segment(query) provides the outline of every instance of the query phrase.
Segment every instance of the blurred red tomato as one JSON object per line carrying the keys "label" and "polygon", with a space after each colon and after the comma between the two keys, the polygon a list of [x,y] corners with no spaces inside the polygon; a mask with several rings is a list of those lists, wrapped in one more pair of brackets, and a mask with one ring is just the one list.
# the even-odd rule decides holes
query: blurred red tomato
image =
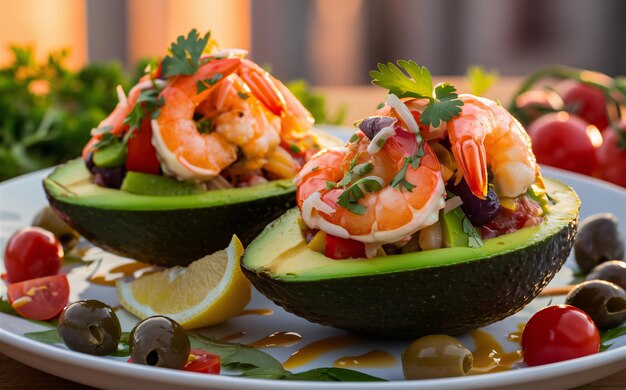
{"label": "blurred red tomato", "polygon": [[596,152],[594,144],[598,145],[602,142],[600,133],[587,122],[576,116],[565,112],[546,114],[530,124],[528,129],[532,142],[534,152],[539,163],[548,165],[588,175],[592,175],[597,166]]}
{"label": "blurred red tomato", "polygon": [[607,101],[603,92],[599,89],[590,85],[571,80],[567,80],[561,84],[558,89],[566,106],[572,107],[572,112],[578,115],[583,119],[595,126],[601,131],[609,125],[609,121],[607,109]]}
{"label": "blurred red tomato", "polygon": [[617,125],[609,127],[602,132],[604,138],[602,146],[597,151],[598,166],[601,178],[608,181],[626,188],[626,121]]}

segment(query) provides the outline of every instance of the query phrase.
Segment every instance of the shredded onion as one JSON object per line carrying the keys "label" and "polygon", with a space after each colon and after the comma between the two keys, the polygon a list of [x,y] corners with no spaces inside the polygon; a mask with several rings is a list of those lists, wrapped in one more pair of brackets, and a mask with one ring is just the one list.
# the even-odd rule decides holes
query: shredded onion
{"label": "shredded onion", "polygon": [[121,85],[117,85],[116,90],[119,102],[120,103],[124,105],[128,104],[127,103],[127,98],[125,93]]}
{"label": "shredded onion", "polygon": [[219,58],[240,57],[245,57],[248,53],[248,51],[244,49],[236,48],[226,48],[228,49],[223,49],[210,54],[212,55],[211,56],[215,58]]}
{"label": "shredded onion", "polygon": [[395,129],[393,125],[384,128],[376,134],[368,146],[367,151],[370,154],[374,154],[378,152],[382,149],[382,145],[384,145],[383,140],[386,141],[390,137],[395,136]]}
{"label": "shredded onion", "polygon": [[397,96],[393,94],[389,94],[387,97],[386,102],[397,114],[400,118],[407,126],[410,132],[417,134],[419,131],[419,127],[413,116],[408,108]]}
{"label": "shredded onion", "polygon": [[445,202],[444,213],[446,213],[461,206],[463,203],[462,199],[458,196],[456,196],[449,199]]}

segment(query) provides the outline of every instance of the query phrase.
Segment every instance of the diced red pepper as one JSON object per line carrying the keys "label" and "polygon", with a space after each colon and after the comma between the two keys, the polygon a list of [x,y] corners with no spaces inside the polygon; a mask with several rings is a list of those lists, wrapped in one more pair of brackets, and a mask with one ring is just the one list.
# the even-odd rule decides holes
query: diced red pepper
{"label": "diced red pepper", "polygon": [[338,260],[352,258],[362,258],[366,257],[365,252],[365,247],[364,243],[355,240],[343,238],[327,234],[326,235],[326,239],[325,256]]}
{"label": "diced red pepper", "polygon": [[150,117],[146,116],[142,121],[141,127],[135,131],[130,137],[128,141],[128,149],[126,163],[126,170],[131,171],[140,172],[148,174],[159,174],[160,166],[157,156],[156,150],[152,143],[152,134]]}

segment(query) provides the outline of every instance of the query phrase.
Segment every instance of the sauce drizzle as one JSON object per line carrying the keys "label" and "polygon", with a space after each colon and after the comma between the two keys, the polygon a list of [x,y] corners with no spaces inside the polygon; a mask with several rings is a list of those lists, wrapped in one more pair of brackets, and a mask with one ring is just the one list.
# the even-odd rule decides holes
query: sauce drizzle
{"label": "sauce drizzle", "polygon": [[314,360],[318,357],[330,351],[342,348],[359,342],[361,339],[354,335],[350,334],[333,336],[318,340],[311,343],[294,352],[284,363],[283,365],[285,369],[292,369],[306,364]]}
{"label": "sauce drizzle", "polygon": [[268,316],[273,314],[273,310],[271,309],[264,308],[260,309],[249,309],[241,311],[237,316],[255,315],[264,316]]}
{"label": "sauce drizzle", "polygon": [[252,342],[247,344],[248,346],[256,348],[267,348],[282,347],[292,345],[298,342],[302,339],[301,335],[295,332],[274,332],[274,333]]}
{"label": "sauce drizzle", "polygon": [[357,367],[367,368],[390,367],[396,364],[396,358],[383,350],[373,350],[361,355],[341,357],[334,362],[335,367]]}
{"label": "sauce drizzle", "polygon": [[[90,277],[89,282],[100,285],[109,286],[115,286],[117,280],[129,276],[134,276],[139,271],[147,271],[153,268],[153,266],[149,264],[138,262],[131,262],[116,266],[104,272],[100,272]],[[142,272],[144,275],[146,272]]]}
{"label": "sauce drizzle", "polygon": [[474,363],[469,375],[474,375],[511,370],[514,365],[522,360],[521,351],[517,351],[505,353],[499,342],[490,334],[480,330],[470,333],[475,345],[475,351],[473,351]]}
{"label": "sauce drizzle", "polygon": [[225,342],[240,338],[246,335],[246,332],[244,331],[238,331],[238,332],[227,335],[220,338],[220,341]]}

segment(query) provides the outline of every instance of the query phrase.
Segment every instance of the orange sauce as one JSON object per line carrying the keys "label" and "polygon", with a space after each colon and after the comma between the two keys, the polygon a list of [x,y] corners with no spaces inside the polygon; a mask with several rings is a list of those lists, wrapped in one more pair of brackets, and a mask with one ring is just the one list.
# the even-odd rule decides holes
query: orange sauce
{"label": "orange sauce", "polygon": [[295,332],[274,332],[274,333],[252,342],[246,345],[251,347],[258,348],[267,348],[282,347],[292,345],[298,342],[302,339],[301,335]]}
{"label": "orange sauce", "polygon": [[246,335],[246,332],[244,331],[238,331],[238,332],[224,336],[225,337],[220,338],[220,341],[226,342],[240,338]]}
{"label": "orange sauce", "polygon": [[551,296],[566,295],[578,285],[567,285],[565,286],[561,286],[550,288],[546,288],[540,292],[539,296]]}
{"label": "orange sauce", "polygon": [[271,309],[247,309],[249,310],[244,310],[240,312],[237,316],[256,315],[264,316],[268,316],[273,314],[273,310]]}
{"label": "orange sauce", "polygon": [[508,335],[508,340],[514,342],[515,342],[521,345],[521,338],[525,327],[525,323],[521,323],[517,325],[518,330],[513,332]]}
{"label": "orange sauce", "polygon": [[100,272],[90,277],[89,282],[100,285],[109,286],[115,286],[116,280],[120,279],[124,277],[131,276],[140,271],[147,271],[154,266],[149,264],[138,262],[131,262],[116,266],[104,272]]}
{"label": "orange sauce", "polygon": [[365,368],[392,367],[396,362],[396,358],[385,351],[379,350],[373,350],[361,355],[341,357],[334,362],[334,367],[345,367],[356,368],[360,367]]}
{"label": "orange sauce", "polygon": [[517,351],[505,353],[501,345],[493,336],[486,332],[478,330],[471,333],[475,346],[475,351],[473,351],[473,359],[474,357],[473,367],[469,374],[472,375],[510,370],[514,365],[522,360],[521,351]]}
{"label": "orange sauce", "polygon": [[295,352],[284,362],[283,366],[287,369],[292,369],[306,364],[314,360],[325,353],[352,345],[360,341],[360,337],[350,334],[334,336],[318,340],[308,344]]}

